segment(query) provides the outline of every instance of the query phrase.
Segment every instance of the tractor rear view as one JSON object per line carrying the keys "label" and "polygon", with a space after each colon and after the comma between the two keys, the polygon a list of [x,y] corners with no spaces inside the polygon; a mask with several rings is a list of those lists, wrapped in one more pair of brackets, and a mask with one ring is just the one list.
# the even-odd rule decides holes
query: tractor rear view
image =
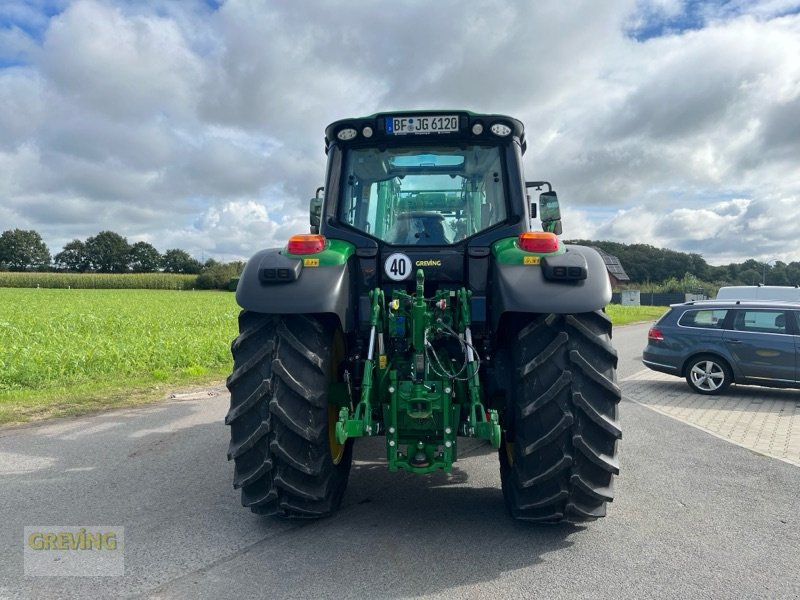
{"label": "tractor rear view", "polygon": [[[339,507],[347,484],[354,442],[362,437],[383,436],[388,469],[421,474],[452,469],[463,437],[479,438],[498,450],[502,488],[508,510],[514,518],[540,522],[589,521],[605,515],[618,469],[617,443],[621,436],[618,417],[617,355],[611,344],[611,323],[602,311],[612,296],[604,262],[594,249],[561,243],[561,219],[557,196],[547,181],[526,182],[521,168],[526,142],[522,123],[510,117],[460,111],[387,113],[338,121],[326,128],[327,173],[325,185],[310,202],[311,233],[292,236],[284,248],[261,250],[249,260],[237,287],[240,333],[232,346],[235,367],[227,383],[231,393],[229,458],[235,462],[234,486],[241,489],[242,503],[256,513],[303,518],[327,517]],[[530,188],[541,191],[537,203],[528,201]],[[542,231],[531,230],[538,211]]]}

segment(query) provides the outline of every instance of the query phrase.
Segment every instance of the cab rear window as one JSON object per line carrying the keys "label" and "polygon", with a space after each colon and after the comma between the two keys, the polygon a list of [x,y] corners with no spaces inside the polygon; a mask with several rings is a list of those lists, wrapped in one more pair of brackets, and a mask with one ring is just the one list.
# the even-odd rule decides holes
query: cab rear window
{"label": "cab rear window", "polygon": [[715,329],[721,329],[728,312],[727,309],[704,310],[688,310],[681,316],[678,322],[680,326],[689,327]]}

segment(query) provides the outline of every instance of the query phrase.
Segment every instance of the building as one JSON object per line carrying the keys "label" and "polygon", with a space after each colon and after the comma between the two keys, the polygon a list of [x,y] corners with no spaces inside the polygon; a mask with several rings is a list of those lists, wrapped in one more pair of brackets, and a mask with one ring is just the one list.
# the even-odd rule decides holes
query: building
{"label": "building", "polygon": [[617,289],[621,285],[630,281],[630,278],[625,271],[617,257],[608,253],[597,247],[593,247],[601,256],[605,263],[612,289]]}

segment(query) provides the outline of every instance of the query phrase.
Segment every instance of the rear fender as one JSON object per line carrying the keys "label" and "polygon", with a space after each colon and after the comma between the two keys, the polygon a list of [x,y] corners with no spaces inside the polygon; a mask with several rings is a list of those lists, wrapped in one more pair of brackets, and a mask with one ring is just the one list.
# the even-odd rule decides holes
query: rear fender
{"label": "rear fender", "polygon": [[527,264],[502,262],[496,259],[493,266],[492,303],[492,325],[495,330],[503,314],[510,312],[571,314],[595,311],[603,308],[611,301],[611,288],[605,263],[597,251],[587,247],[571,245],[565,245],[565,253],[561,255],[566,264],[582,265],[585,260],[585,279],[559,280],[545,278],[546,260],[538,264]]}
{"label": "rear fender", "polygon": [[346,333],[353,329],[354,317],[351,300],[350,260],[345,260],[338,264],[329,264],[314,258],[299,258],[282,254],[280,248],[259,251],[247,262],[236,289],[236,302],[243,308],[250,311],[272,314],[331,314],[337,317],[342,328]]}

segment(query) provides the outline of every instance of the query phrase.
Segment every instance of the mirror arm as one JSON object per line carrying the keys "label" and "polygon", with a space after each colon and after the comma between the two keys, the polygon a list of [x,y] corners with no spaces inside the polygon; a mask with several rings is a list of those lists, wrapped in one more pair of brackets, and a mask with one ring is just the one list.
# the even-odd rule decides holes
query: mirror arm
{"label": "mirror arm", "polygon": [[548,187],[548,191],[552,191],[552,186],[549,182],[545,181],[525,181],[525,188],[534,188],[540,190],[542,186],[546,185]]}

